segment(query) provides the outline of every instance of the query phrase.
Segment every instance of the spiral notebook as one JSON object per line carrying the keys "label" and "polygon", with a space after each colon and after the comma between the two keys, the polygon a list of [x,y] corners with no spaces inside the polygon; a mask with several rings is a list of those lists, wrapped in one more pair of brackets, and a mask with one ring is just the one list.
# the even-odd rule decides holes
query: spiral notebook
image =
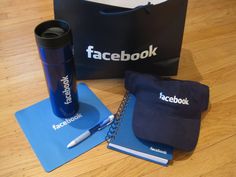
{"label": "spiral notebook", "polygon": [[127,92],[125,95],[123,100],[117,112],[115,121],[113,123],[110,128],[106,138],[109,143],[108,144],[108,148],[111,149],[137,157],[143,159],[156,163],[166,166],[168,165],[169,160],[173,160],[173,148],[162,144],[153,143],[151,142],[142,140],[136,137],[133,131],[132,127],[132,123],[133,111],[135,103],[135,96]]}

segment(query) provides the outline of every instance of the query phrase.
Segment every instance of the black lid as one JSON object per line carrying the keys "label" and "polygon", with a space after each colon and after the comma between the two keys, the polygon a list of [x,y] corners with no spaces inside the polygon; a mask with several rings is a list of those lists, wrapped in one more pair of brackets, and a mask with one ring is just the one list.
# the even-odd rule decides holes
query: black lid
{"label": "black lid", "polygon": [[71,30],[69,24],[62,20],[50,20],[42,23],[37,26],[36,27],[34,31],[37,44],[40,46],[48,48],[58,48],[63,46],[69,42],[72,41],[72,37]]}

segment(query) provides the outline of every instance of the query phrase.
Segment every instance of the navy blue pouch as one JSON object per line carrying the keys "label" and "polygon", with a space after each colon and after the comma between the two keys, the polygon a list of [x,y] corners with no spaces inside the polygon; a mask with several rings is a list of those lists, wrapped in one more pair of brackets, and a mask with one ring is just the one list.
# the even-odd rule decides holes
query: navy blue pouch
{"label": "navy blue pouch", "polygon": [[136,136],[142,139],[148,140],[153,142],[165,144],[184,151],[192,151],[195,147],[197,143],[200,129],[201,117],[201,113],[206,110],[207,110],[209,102],[209,87],[200,83],[192,81],[186,81],[170,79],[165,79],[146,74],[142,74],[130,71],[126,72],[125,83],[125,88],[136,96],[136,101],[134,110],[133,125],[133,129]]}

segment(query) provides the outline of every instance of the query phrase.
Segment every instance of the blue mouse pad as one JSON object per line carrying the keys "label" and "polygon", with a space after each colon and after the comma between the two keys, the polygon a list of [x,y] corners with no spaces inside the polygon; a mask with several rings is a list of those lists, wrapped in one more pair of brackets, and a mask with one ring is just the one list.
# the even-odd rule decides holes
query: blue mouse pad
{"label": "blue mouse pad", "polygon": [[29,107],[19,111],[15,114],[18,122],[20,125],[39,160],[45,171],[49,172],[96,146],[104,141],[109,128],[109,126],[95,133],[85,140],[76,146],[70,149],[67,149],[67,144],[72,140],[87,130],[95,125],[99,122],[107,118],[111,113],[105,106],[96,96],[84,83],[80,83],[77,87],[78,91],[80,107],[79,112],[74,116],[70,118],[64,119],[58,117],[53,114],[50,103],[49,99],[46,99],[35,104]]}

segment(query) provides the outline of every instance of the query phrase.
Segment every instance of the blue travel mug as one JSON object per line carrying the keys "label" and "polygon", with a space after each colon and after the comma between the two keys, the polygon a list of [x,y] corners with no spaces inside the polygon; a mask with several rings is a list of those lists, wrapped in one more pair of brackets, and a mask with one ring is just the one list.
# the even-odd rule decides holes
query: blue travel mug
{"label": "blue travel mug", "polygon": [[72,116],[77,112],[79,107],[76,83],[75,69],[74,65],[72,47],[73,49],[72,40],[72,35],[70,27],[65,21],[59,20],[49,20],[51,21],[46,21],[38,25],[35,29],[35,36],[44,71],[48,89],[52,109],[55,115],[62,118],[67,118]]}

